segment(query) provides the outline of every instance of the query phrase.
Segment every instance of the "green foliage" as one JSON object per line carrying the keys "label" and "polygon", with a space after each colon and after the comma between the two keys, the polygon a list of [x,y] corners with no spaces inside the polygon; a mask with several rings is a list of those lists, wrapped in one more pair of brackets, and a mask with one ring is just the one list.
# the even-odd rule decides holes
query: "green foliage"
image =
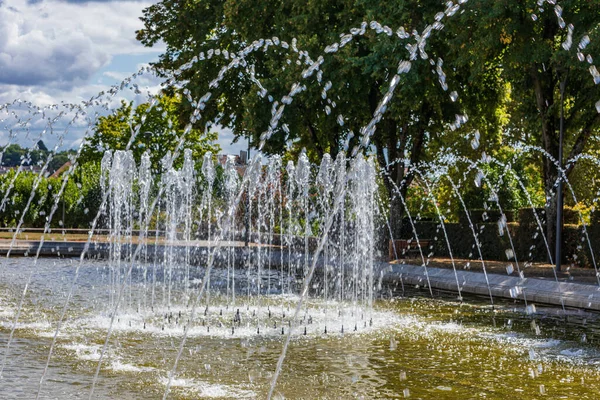
{"label": "green foliage", "polygon": [[[209,60],[196,62],[175,76],[196,99],[204,95],[214,77],[223,76],[218,87],[209,87],[213,99],[202,112],[205,121],[216,121],[232,129],[236,137],[249,137],[254,146],[258,145],[261,135],[268,130],[275,101],[281,102],[295,84],[302,84],[302,89],[286,107],[278,127],[261,151],[268,154],[286,154],[295,158],[304,147],[311,161],[316,162],[328,151],[334,158],[339,150],[356,145],[361,128],[368,124],[387,91],[400,61],[411,58],[406,45],[415,38],[401,39],[395,34],[377,33],[369,28],[333,53],[324,54],[325,47],[340,41],[340,36],[373,20],[393,29],[403,26],[407,32],[422,31],[444,7],[436,0],[387,2],[331,0],[316,2],[285,2],[266,0],[202,0],[191,2],[164,0],[144,10],[144,28],[138,32],[138,39],[148,47],[160,42],[167,46],[156,67],[166,75],[198,57],[202,59],[215,49],[237,54],[256,40],[267,39],[274,43],[267,49],[250,53],[239,67],[219,76],[219,69],[231,62],[225,57],[216,54]],[[434,159],[449,147],[469,146],[464,134],[478,129],[482,135],[482,147],[490,151],[499,146],[500,126],[506,118],[502,105],[508,88],[499,78],[501,69],[493,64],[484,70],[475,71],[467,64],[453,64],[446,43],[456,33],[450,29],[432,32],[426,51],[430,58],[413,60],[410,73],[399,75],[399,83],[368,149],[376,154],[379,164],[387,170],[386,186],[393,232],[403,213],[403,206],[392,195],[395,185],[404,193],[414,176],[405,174],[405,161],[390,165],[390,161],[407,158],[413,164]],[[322,54],[324,59],[319,71],[303,80],[302,72]],[[440,56],[446,62],[443,69],[449,89],[444,90],[435,71]],[[455,122],[458,114],[469,114],[469,121],[460,129],[450,130],[449,125]],[[450,97],[452,90],[460,93],[458,100]],[[322,93],[325,86],[331,86],[325,99]],[[287,50],[275,44],[284,42],[290,46]]]}
{"label": "green foliage", "polygon": [[[507,112],[510,117],[506,137],[510,143],[520,142],[539,147],[548,155],[556,160],[575,158],[589,148],[600,127],[600,115],[594,106],[600,97],[600,88],[589,73],[590,66],[588,62],[578,60],[589,54],[597,54],[600,50],[600,31],[598,21],[600,2],[585,0],[563,0],[555,7],[546,3],[544,12],[540,12],[537,0],[516,1],[512,0],[493,1],[474,0],[468,2],[468,10],[447,21],[447,28],[456,31],[457,36],[447,44],[458,55],[457,62],[466,65],[483,66],[482,60],[500,67],[501,79],[510,86],[510,100],[507,105]],[[541,176],[536,178],[543,184],[544,198],[552,199],[559,173],[552,160],[537,150],[531,150],[531,158]],[[552,200],[546,207],[549,214],[547,229],[549,240],[553,241],[555,227],[556,201]],[[564,103],[564,153],[559,155],[560,111]],[[577,162],[566,165],[568,177],[573,176]],[[586,36],[591,40],[583,50],[578,46]],[[569,29],[572,29],[572,46],[566,46]],[[469,44],[470,51],[461,51],[465,43]],[[585,172],[579,171],[580,179],[585,176]]]}
{"label": "green foliage", "polygon": [[[250,136],[255,145],[262,132],[268,129],[272,105],[263,97],[253,77],[277,100],[288,94],[295,81],[306,85],[306,90],[296,96],[292,104],[288,105],[277,131],[263,150],[268,153],[298,152],[304,146],[313,162],[326,152],[337,153],[350,132],[358,133],[361,127],[367,124],[385,93],[399,61],[410,57],[405,42],[394,35],[377,34],[369,28],[331,56],[324,53],[323,76],[319,83],[316,73],[305,80],[301,79],[302,71],[307,67],[306,59],[293,52],[274,45],[265,52],[257,51],[246,58],[245,70],[254,72],[254,77],[235,69],[225,74],[218,88],[211,88],[212,96],[220,101],[208,103],[203,115],[208,122],[219,118],[220,123],[231,128],[237,136]],[[156,65],[162,71],[172,71],[201,53],[206,54],[214,48],[236,54],[253,41],[265,38],[292,43],[301,51],[307,51],[313,60],[323,53],[325,47],[340,40],[339,35],[361,26],[362,21],[378,20],[383,25],[423,30],[441,8],[438,1],[351,2],[335,0],[299,3],[264,0],[232,1],[203,0],[194,2],[164,0],[145,9],[142,19],[145,26],[138,34],[138,39],[149,47],[160,41],[166,43],[167,49]],[[419,160],[422,141],[433,140],[460,111],[467,111],[474,120],[497,132],[498,123],[494,107],[486,107],[495,102],[503,88],[497,82],[497,71],[474,76],[466,69],[446,68],[447,80],[458,87],[458,81],[470,81],[462,89],[462,96],[458,102],[451,101],[449,93],[442,90],[428,60],[414,60],[411,74],[402,75],[395,96],[373,140],[380,152],[387,148],[391,159],[404,156],[405,149],[410,155],[412,146]],[[178,75],[196,99],[208,90],[208,84],[230,60],[215,56],[209,61],[200,61]],[[436,32],[430,43],[432,58],[443,53],[445,32]],[[333,83],[326,100],[321,97],[323,87],[328,80]],[[345,125],[341,128],[335,120],[341,114]],[[331,109],[331,115],[327,115],[326,108]]]}
{"label": "green foliage", "polygon": [[[40,167],[45,164],[51,153],[41,139],[33,149],[24,148],[17,144],[11,144],[6,147],[0,157],[1,165],[5,167],[17,167],[21,165],[26,166],[38,166]],[[70,161],[70,156],[74,154],[75,150],[65,150],[52,154],[52,158],[48,164],[47,171],[52,174],[68,161]]]}
{"label": "green foliage", "polygon": [[[443,18],[444,29],[432,32],[425,49],[429,58],[413,60],[410,73],[401,75],[394,97],[376,130],[371,148],[388,177],[385,182],[392,225],[403,218],[403,205],[392,194],[395,186],[400,187],[412,214],[433,219],[436,213],[422,182],[414,181],[405,161],[390,166],[388,162],[405,157],[411,165],[436,160],[443,154],[459,154],[469,160],[481,160],[482,150],[502,163],[479,164],[486,176],[480,188],[474,185],[476,171],[465,161],[446,166],[448,176],[432,180],[433,195],[446,220],[457,221],[465,209],[495,208],[494,191],[504,211],[544,206],[553,193],[558,170],[541,152],[558,159],[559,120],[561,101],[560,82],[566,82],[564,94],[565,126],[565,159],[576,157],[587,149],[598,158],[600,118],[594,106],[600,95],[600,85],[595,85],[588,71],[589,63],[578,61],[578,45],[586,34],[592,39],[583,54],[596,54],[600,51],[599,2],[586,0],[561,0],[563,20],[574,25],[572,47],[564,48],[568,28],[560,28],[559,19],[549,3],[541,13],[537,0],[469,0],[455,16]],[[263,150],[267,153],[286,153],[286,158],[296,156],[304,146],[312,161],[316,161],[326,152],[337,153],[353,132],[352,146],[361,127],[367,124],[384,94],[400,60],[409,59],[406,44],[415,39],[402,40],[368,29],[334,53],[324,55],[322,80],[315,74],[303,80],[301,74],[308,64],[306,57],[274,45],[250,54],[242,65],[224,74],[218,88],[210,88],[213,100],[202,113],[206,121],[217,121],[233,130],[237,137],[250,137],[254,146],[269,126],[273,102],[287,95],[294,82],[307,85],[287,107],[277,130]],[[163,41],[167,47],[156,66],[163,72],[171,71],[216,48],[237,54],[258,38],[292,43],[315,60],[327,46],[340,40],[339,35],[361,25],[362,21],[377,21],[394,29],[403,26],[407,32],[421,32],[445,6],[438,1],[344,1],[297,2],[262,0],[203,0],[191,1],[163,0],[144,10],[144,26],[137,38],[148,47]],[[200,61],[176,75],[195,98],[201,97],[229,59],[215,55],[210,61]],[[589,182],[600,179],[593,161],[569,163],[567,172],[580,196],[577,201],[566,196],[567,204],[574,207],[596,206],[598,194]],[[441,58],[449,90],[442,90],[434,69]],[[469,121],[459,129],[449,129],[457,114],[468,113]],[[552,242],[554,211],[548,206],[547,234]],[[472,150],[468,139],[479,130],[481,146]],[[538,146],[543,150],[516,151],[516,143]],[[455,182],[466,206],[461,205],[448,178]],[[324,83],[333,82],[325,100],[321,95]],[[457,90],[458,100],[450,100],[449,91]],[[340,114],[345,122],[342,128],[335,121]],[[274,101],[261,93],[263,86]]]}
{"label": "green foliage", "polygon": [[[180,118],[180,112],[181,101],[179,96],[161,96],[156,105],[151,110],[149,103],[140,104],[134,110],[133,103],[122,102],[121,106],[108,116],[99,117],[95,127],[94,134],[87,139],[82,152],[82,160],[99,162],[107,150],[124,150],[129,147],[133,153],[136,164],[140,162],[141,157],[144,152],[149,152],[154,172],[161,173],[162,169],[161,161],[167,153],[175,151],[178,146],[179,138],[183,136],[185,121]],[[203,156],[208,150],[217,155],[221,148],[213,142],[217,139],[217,132],[205,132],[199,129],[192,129],[185,135],[183,145],[179,148],[180,156],[174,161],[174,166],[179,167],[183,161],[182,148],[191,148],[194,160],[201,163]],[[135,139],[129,144],[133,133],[136,133]]]}
{"label": "green foliage", "polygon": [[437,221],[438,219],[437,212],[425,185],[421,183],[421,180],[415,180],[408,190],[405,200],[409,211],[413,217],[431,219]]}
{"label": "green foliage", "polygon": [[[499,208],[495,200],[496,196],[503,210],[515,210],[529,206],[526,196],[519,184],[520,179],[522,183],[526,179],[523,174],[522,165],[517,159],[517,164],[512,164],[510,169],[495,163],[479,164],[479,170],[474,170],[468,174],[468,177],[464,183],[466,187],[462,189],[462,195],[466,205],[470,209],[483,208],[486,203],[493,208]],[[477,174],[481,171],[485,175],[481,180],[481,187],[477,187],[474,182],[477,178]]]}
{"label": "green foliage", "polygon": [[[16,169],[0,176],[0,193],[7,193],[12,182],[13,186],[5,203],[4,208],[0,209],[0,225],[16,227],[23,216],[23,227],[31,227],[40,228],[44,227],[53,207],[57,205],[50,226],[54,228],[60,227],[73,228],[89,228],[89,224],[97,213],[101,200],[99,180],[100,174],[100,167],[98,163],[87,163],[78,168],[70,177],[61,196],[58,196],[66,175],[55,177],[40,177],[35,173],[27,171],[21,172],[15,179]],[[34,191],[35,183],[39,178],[39,182]],[[33,193],[33,197],[30,203],[29,200]]]}
{"label": "green foliage", "polygon": [[[456,222],[466,220],[465,207],[471,215],[475,212],[477,222],[485,222],[479,217],[485,209],[491,220],[498,220],[490,215],[499,215],[499,209],[496,197],[505,215],[523,208],[544,206],[544,194],[542,184],[539,178],[539,170],[531,160],[530,155],[506,146],[495,150],[495,156],[483,162],[476,162],[463,158],[452,158],[436,172],[432,171],[414,180],[407,193],[406,201],[412,215],[419,215],[437,220],[438,216],[432,201],[433,196],[445,221]],[[427,191],[428,186],[432,191],[431,196]],[[452,187],[453,182],[457,190]]]}

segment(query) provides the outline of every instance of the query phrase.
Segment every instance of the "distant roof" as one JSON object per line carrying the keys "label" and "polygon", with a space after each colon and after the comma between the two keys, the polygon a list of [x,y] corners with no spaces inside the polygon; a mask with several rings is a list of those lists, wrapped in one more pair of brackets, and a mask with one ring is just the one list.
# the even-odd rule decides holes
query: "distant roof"
{"label": "distant roof", "polygon": [[70,161],[68,161],[64,164],[54,172],[51,176],[53,178],[59,177],[62,173],[72,165]]}

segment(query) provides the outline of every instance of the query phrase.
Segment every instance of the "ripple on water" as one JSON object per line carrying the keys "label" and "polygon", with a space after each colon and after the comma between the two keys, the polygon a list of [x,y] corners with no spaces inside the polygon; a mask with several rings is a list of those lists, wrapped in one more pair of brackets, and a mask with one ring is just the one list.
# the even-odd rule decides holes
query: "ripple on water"
{"label": "ripple on water", "polygon": [[[240,386],[220,384],[214,384],[190,379],[180,378],[176,378],[171,380],[171,388],[180,390],[189,395],[195,395],[201,398],[256,398],[257,394],[251,390],[245,389]],[[168,378],[164,377],[160,377],[160,383],[166,386],[168,382]]]}

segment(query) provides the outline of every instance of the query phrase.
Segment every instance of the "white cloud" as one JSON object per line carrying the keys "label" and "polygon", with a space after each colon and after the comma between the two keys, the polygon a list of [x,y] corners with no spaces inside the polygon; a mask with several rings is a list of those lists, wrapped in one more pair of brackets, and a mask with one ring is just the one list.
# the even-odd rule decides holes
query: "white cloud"
{"label": "white cloud", "polygon": [[[110,70],[115,56],[139,56],[152,60],[162,48],[147,49],[135,40],[135,31],[143,27],[140,17],[143,9],[153,3],[146,1],[67,2],[54,0],[32,2],[25,0],[0,0],[0,104],[11,103],[15,100],[31,103],[35,106],[46,108],[54,104],[68,103],[79,104],[110,88],[101,82],[91,82],[93,76],[111,77],[115,83],[137,71],[138,65],[118,65],[119,72],[100,73],[102,69]],[[43,116],[25,103],[18,103],[8,107],[25,120],[29,119],[30,134],[25,130],[12,131],[16,136],[10,139],[6,122],[10,112],[0,113],[0,142],[15,141],[24,144],[37,137],[47,124],[50,112]],[[75,112],[71,111],[53,124],[53,130],[43,133],[45,141],[56,142],[64,135],[64,145],[69,147],[78,144],[88,124],[79,120],[69,124]],[[121,97],[145,102],[141,96],[125,90],[112,97],[105,95],[102,101],[110,108],[119,107]],[[143,92],[156,92],[160,82],[151,74],[145,74],[135,80]],[[90,107],[87,111],[90,117],[97,111],[101,114],[108,112],[100,107]],[[9,125],[16,122],[11,115]]]}
{"label": "white cloud", "polygon": [[[42,108],[62,103],[83,104],[99,93],[111,88],[105,82],[120,82],[147,65],[139,62],[156,58],[156,53],[163,51],[164,47],[146,48],[135,40],[135,31],[143,27],[140,17],[143,9],[152,4],[152,0],[134,1],[121,1],[69,2],[53,0],[30,1],[26,0],[0,0],[0,104],[13,102],[16,98]],[[103,106],[92,106],[85,110],[91,121],[77,120],[70,123],[76,111],[69,111],[53,124],[53,129],[44,132],[41,138],[50,147],[62,141],[61,149],[79,146],[89,123],[93,124],[93,113],[107,114],[109,110],[119,107],[121,99],[127,99],[139,104],[148,100],[148,94],[156,94],[160,88],[161,79],[150,73],[144,73],[133,81],[137,86],[132,85],[113,96],[104,95],[102,99]],[[32,108],[16,105],[0,113],[0,146],[9,141],[28,146],[37,141],[51,114],[56,114],[55,110],[46,113],[44,119],[38,114],[30,122],[28,130],[13,131],[13,137],[8,133],[6,121],[10,127],[16,122],[10,113],[15,110],[25,120],[34,112]],[[223,153],[236,154],[247,146],[245,140],[232,144],[233,135],[230,130],[216,127]],[[128,57],[141,54],[142,57]],[[61,106],[58,111],[66,109]]]}
{"label": "white cloud", "polygon": [[107,71],[103,73],[103,76],[107,77],[116,81],[122,81],[130,75],[131,74],[123,73],[125,72],[111,71]]}
{"label": "white cloud", "polygon": [[135,30],[142,28],[142,23],[139,19],[143,9],[152,3],[127,1],[72,3],[52,0],[31,3],[26,0],[4,0],[0,5],[0,83],[9,85],[42,87],[47,90],[52,89],[69,90],[77,86],[85,85],[93,74],[101,68],[109,64],[113,56],[121,54],[140,54],[146,52],[155,52],[162,49],[147,49],[135,40]]}

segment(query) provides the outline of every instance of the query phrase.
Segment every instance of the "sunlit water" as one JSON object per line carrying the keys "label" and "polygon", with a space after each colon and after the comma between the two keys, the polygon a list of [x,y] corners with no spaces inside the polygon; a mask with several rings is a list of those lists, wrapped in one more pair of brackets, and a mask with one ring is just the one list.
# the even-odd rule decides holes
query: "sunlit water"
{"label": "sunlit water", "polygon": [[[411,298],[378,301],[374,310],[312,299],[295,327],[295,332],[276,391],[285,398],[398,398],[451,399],[489,398],[493,399],[570,398],[595,399],[600,388],[600,356],[596,336],[600,326],[596,315],[572,311],[565,317],[560,310],[538,308],[536,315],[527,315],[520,304],[503,304],[493,310],[481,299],[462,304],[446,299],[425,299],[424,293],[414,292]],[[265,398],[284,340],[280,330],[291,326],[289,309],[293,309],[296,297],[277,295],[244,297],[244,286],[241,280],[236,304],[214,292],[210,308],[199,307],[172,387],[170,398]],[[134,276],[126,306],[119,311],[94,394],[95,398],[162,398],[190,310],[188,305],[174,301],[171,308],[149,306],[151,287],[138,275]],[[43,399],[72,399],[87,398],[109,323],[108,306],[110,299],[108,274],[102,262],[85,262],[41,392]],[[39,259],[10,349],[0,386],[3,399],[35,398],[58,317],[63,306],[78,261]],[[0,356],[4,354],[21,292],[33,265],[31,259],[11,259],[0,262]],[[161,286],[155,286],[154,297],[164,296]],[[232,323],[239,309],[240,321]]]}

